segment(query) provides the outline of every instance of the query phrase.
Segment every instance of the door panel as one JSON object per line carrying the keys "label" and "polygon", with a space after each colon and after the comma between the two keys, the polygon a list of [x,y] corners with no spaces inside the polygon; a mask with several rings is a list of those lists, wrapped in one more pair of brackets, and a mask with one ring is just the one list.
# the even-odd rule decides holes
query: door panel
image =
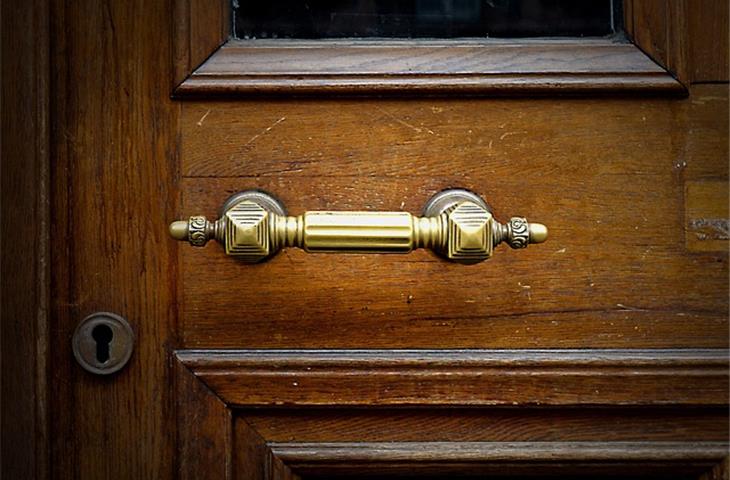
{"label": "door panel", "polygon": [[[503,247],[484,266],[449,265],[425,250],[399,255],[311,255],[292,248],[259,265],[243,265],[226,257],[218,245],[181,249],[183,335],[186,347],[364,347],[525,348],[534,347],[611,348],[727,347],[727,254],[719,251],[696,256],[685,245],[684,189],[690,168],[702,175],[727,176],[727,165],[714,161],[686,163],[686,144],[678,140],[689,128],[687,116],[701,117],[727,103],[726,93],[718,88],[714,97],[686,112],[670,99],[463,100],[450,99],[414,100],[197,102],[184,104],[182,126],[182,212],[214,217],[228,195],[250,188],[267,190],[281,199],[293,215],[309,210],[420,210],[430,196],[445,188],[459,186],[483,193],[498,219],[519,213],[549,225],[550,242],[515,253]],[[716,145],[715,158],[727,156],[727,145]]]}
{"label": "door panel", "polygon": [[[73,2],[55,1],[35,7],[16,54],[28,57],[3,78],[4,94],[42,96],[3,128],[3,186],[13,185],[11,198],[3,192],[3,238],[24,242],[18,251],[3,246],[3,471],[58,478],[286,478],[516,476],[727,478],[728,296],[727,199],[728,162],[727,6],[716,0],[703,9],[686,2],[626,0],[627,34],[636,45],[606,39],[499,46],[494,56],[474,43],[425,45],[420,62],[407,41],[378,50],[365,45],[356,59],[347,56],[348,44],[270,52],[227,42],[230,18],[228,0],[169,0]],[[549,242],[517,253],[500,247],[490,261],[470,266],[448,263],[423,250],[406,255],[335,255],[286,250],[267,262],[247,266],[225,256],[217,244],[197,250],[168,238],[168,222],[194,213],[214,217],[225,198],[241,189],[262,188],[280,197],[294,215],[312,209],[418,211],[431,195],[447,187],[465,187],[485,196],[500,221],[518,213],[549,225]],[[79,320],[100,310],[126,317],[135,332],[135,351],[126,368],[108,378],[91,375],[74,362],[70,339]],[[32,272],[20,272],[19,252],[37,252]],[[41,281],[38,300],[16,292]],[[26,217],[5,199],[36,208]],[[5,180],[8,163],[17,174],[22,183]],[[32,155],[14,154],[26,142],[34,144]],[[49,59],[34,49],[45,41]],[[25,410],[8,417],[9,404]],[[34,392],[30,400],[13,392]]]}
{"label": "door panel", "polygon": [[207,471],[235,478],[330,478],[342,475],[369,478],[437,475],[446,477],[478,475],[482,476],[611,475],[651,477],[695,478],[721,467],[726,454],[726,417],[727,365],[721,350],[664,352],[661,360],[657,351],[468,351],[358,350],[178,351],[180,450],[184,463],[180,474],[194,478]]}

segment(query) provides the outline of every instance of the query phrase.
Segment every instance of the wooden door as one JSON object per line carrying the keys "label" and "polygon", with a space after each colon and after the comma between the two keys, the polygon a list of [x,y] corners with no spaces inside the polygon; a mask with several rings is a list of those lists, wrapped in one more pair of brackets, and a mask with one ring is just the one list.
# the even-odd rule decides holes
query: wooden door
{"label": "wooden door", "polygon": [[[727,478],[728,402],[728,3],[625,0],[623,10],[627,39],[476,41],[251,42],[230,40],[230,6],[223,0],[4,2],[3,6],[3,206],[2,429],[3,471],[9,478],[284,478],[509,476]],[[294,215],[310,210],[419,211],[430,196],[448,187],[464,187],[484,196],[499,220],[519,213],[549,226],[548,242],[518,252],[501,247],[489,261],[469,266],[447,262],[424,249],[406,255],[312,254],[288,248],[266,262],[248,266],[230,258],[214,243],[197,250],[168,236],[168,223],[196,213],[213,217],[230,194],[255,187],[275,194]],[[80,320],[97,311],[115,312],[131,323],[136,339],[131,362],[115,375],[101,376],[85,372],[73,358],[71,338]]]}

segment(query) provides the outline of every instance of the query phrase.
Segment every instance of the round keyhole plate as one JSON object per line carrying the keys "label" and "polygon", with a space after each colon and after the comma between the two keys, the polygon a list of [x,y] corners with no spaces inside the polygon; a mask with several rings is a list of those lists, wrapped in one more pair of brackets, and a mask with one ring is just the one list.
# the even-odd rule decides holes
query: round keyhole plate
{"label": "round keyhole plate", "polygon": [[[111,374],[118,371],[126,365],[131,357],[134,345],[134,334],[128,322],[120,316],[112,313],[104,312],[97,312],[87,317],[80,322],[74,333],[72,341],[72,347],[75,358],[84,369],[92,373],[103,375]],[[108,343],[102,346],[98,345],[98,339]],[[99,358],[99,351],[104,352],[104,358]],[[104,335],[98,333],[103,331]]]}

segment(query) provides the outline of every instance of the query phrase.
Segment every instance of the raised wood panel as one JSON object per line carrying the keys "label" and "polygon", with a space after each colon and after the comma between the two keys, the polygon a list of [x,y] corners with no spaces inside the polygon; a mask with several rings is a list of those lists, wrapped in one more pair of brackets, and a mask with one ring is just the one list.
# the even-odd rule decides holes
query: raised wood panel
{"label": "raised wood panel", "polygon": [[[213,216],[228,195],[246,188],[262,188],[280,197],[292,214],[318,209],[419,211],[430,195],[446,187],[462,186],[484,194],[499,220],[518,213],[549,225],[552,236],[547,243],[517,253],[503,247],[486,263],[470,267],[446,263],[424,251],[405,256],[312,255],[291,249],[260,265],[242,265],[225,256],[216,244],[200,249],[181,247],[183,335],[185,346],[236,347],[630,347],[727,346],[727,254],[687,255],[684,238],[684,172],[689,151],[695,160],[689,168],[725,175],[721,141],[702,141],[718,131],[711,120],[722,107],[718,101],[691,113],[680,103],[663,100],[560,100],[360,101],[188,103],[183,110],[183,212]],[[692,129],[694,114],[706,120],[692,143],[680,133]]]}
{"label": "raised wood panel", "polygon": [[229,405],[248,406],[296,405],[300,406],[467,405],[727,405],[728,369],[725,350],[538,350],[475,350],[471,351],[369,350],[283,350],[197,351],[176,351],[177,358]]}

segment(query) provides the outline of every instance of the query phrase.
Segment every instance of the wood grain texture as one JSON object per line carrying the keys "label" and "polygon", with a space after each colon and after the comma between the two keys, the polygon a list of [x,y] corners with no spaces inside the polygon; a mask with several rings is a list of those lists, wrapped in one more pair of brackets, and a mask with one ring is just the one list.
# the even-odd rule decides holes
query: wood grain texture
{"label": "wood grain texture", "polygon": [[727,351],[723,350],[589,350],[585,351],[563,350],[477,350],[441,351],[395,350],[339,350],[176,351],[177,358],[230,406],[315,406],[470,405],[726,405],[728,385]]}
{"label": "wood grain texture", "polygon": [[689,57],[687,17],[699,17],[704,16],[703,8],[690,8],[690,3],[685,0],[625,0],[624,4],[626,21],[625,26],[628,37],[644,52],[658,64],[665,68],[687,86],[690,82],[689,66],[691,61]]}
{"label": "wood grain texture", "polygon": [[[523,408],[421,408],[333,408],[333,403],[324,408],[303,408],[299,404],[279,405],[273,408],[236,409],[235,431],[243,435],[236,437],[236,458],[243,447],[257,445],[259,456],[244,455],[235,462],[241,467],[235,475],[256,471],[256,478],[342,478],[356,476],[387,478],[396,474],[453,476],[497,474],[501,476],[527,474],[532,475],[600,474],[646,476],[671,474],[672,478],[722,478],[727,452],[727,408],[664,408],[632,407],[610,408]],[[253,430],[257,438],[250,438]]]}
{"label": "wood grain texture", "polygon": [[[165,0],[100,1],[53,2],[51,20],[54,98],[53,111],[53,250],[51,338],[52,460],[54,478],[170,478],[174,475],[175,413],[168,348],[174,344],[176,245],[168,239],[166,220],[175,214],[177,161],[175,149],[178,109],[169,99],[171,69],[171,4]],[[136,333],[136,345],[130,362],[122,371],[110,377],[97,377],[82,370],[71,354],[71,335],[79,321],[94,311],[112,311],[126,318]]]}
{"label": "wood grain texture", "polygon": [[[684,234],[687,183],[727,180],[727,94],[725,85],[693,86],[688,100],[652,97],[410,100],[308,98],[172,103],[169,93],[226,39],[226,0],[53,1],[50,8],[52,79],[52,288],[45,298],[42,284],[43,256],[29,269],[21,251],[3,249],[3,302],[6,298],[6,264],[16,270],[15,311],[37,313],[38,324],[8,323],[3,310],[3,455],[10,435],[20,435],[15,451],[36,448],[19,468],[17,477],[92,478],[298,478],[298,469],[311,460],[313,472],[351,475],[356,466],[373,476],[389,471],[378,458],[423,460],[459,469],[474,458],[523,458],[522,473],[549,472],[556,455],[576,467],[609,459],[616,468],[722,477],[727,436],[728,254],[687,252]],[[214,245],[194,252],[167,239],[167,222],[186,213],[214,214],[227,195],[248,187],[266,188],[282,198],[293,214],[312,208],[418,210],[430,195],[447,186],[463,186],[485,194],[499,219],[521,213],[551,226],[550,243],[522,252],[500,251],[489,263],[473,268],[446,264],[423,251],[409,256],[329,256],[288,252],[263,265],[243,266],[231,261]],[[19,238],[43,238],[42,170],[36,160],[43,154],[44,119],[37,109],[49,92],[34,67],[46,61],[42,55],[5,77],[34,95],[12,100],[20,115],[3,118],[3,168],[10,151],[19,177],[3,177],[3,221],[29,222],[19,209],[6,217],[6,198],[18,198],[37,223],[17,225]],[[680,92],[680,85],[629,47],[597,52],[598,74],[579,70],[565,54],[552,72],[531,77],[528,70],[493,78],[497,87],[526,93],[602,91]],[[118,312],[135,327],[138,343],[128,368],[108,379],[88,375],[76,365],[70,351],[71,332],[84,316],[100,309]],[[9,392],[16,396],[39,394],[34,413],[17,412],[18,423],[6,427],[6,397],[5,354],[23,349],[15,379],[31,365],[40,373]],[[669,66],[683,80],[689,70],[684,41],[670,35],[661,44]],[[202,350],[172,351],[188,348],[434,348],[430,351]],[[50,430],[45,438],[41,420],[34,438],[18,431],[43,416],[43,372],[49,374]],[[31,3],[23,8],[41,11],[16,23],[28,39],[42,31],[42,6]],[[434,70],[412,88],[427,93],[440,78],[436,52],[424,64]],[[469,94],[472,66],[463,57],[453,70],[467,83],[444,88]],[[51,298],[49,354],[44,357],[42,303]],[[448,350],[455,348],[564,348],[541,351]],[[25,135],[4,143],[9,117]],[[17,347],[6,339],[7,330],[23,328]],[[363,60],[347,63],[356,83]],[[615,72],[609,64],[622,58],[628,63]],[[313,79],[314,90],[332,79]],[[536,64],[551,52],[531,57]],[[43,459],[46,438],[52,450]],[[625,349],[593,351],[589,347]]]}
{"label": "wood grain texture", "polygon": [[[449,474],[493,475],[507,472],[511,475],[539,474],[644,475],[699,475],[711,470],[725,459],[728,444],[721,442],[676,443],[672,442],[643,443],[621,442],[604,443],[598,442],[530,442],[502,443],[478,442],[444,443],[440,442],[380,443],[362,443],[287,443],[270,445],[272,455],[279,460],[291,471],[302,476],[343,475],[356,476],[405,474]],[[282,476],[273,475],[268,478],[287,478]]]}
{"label": "wood grain texture", "polygon": [[546,406],[530,408],[521,407],[471,408],[382,408],[375,409],[349,408],[257,408],[236,410],[236,424],[244,423],[269,442],[402,442],[425,441],[431,442],[596,441],[608,442],[623,441],[725,441],[728,436],[728,413],[725,407],[710,408],[668,407],[658,408],[642,407],[609,408],[567,407],[551,408]]}
{"label": "wood grain texture", "polygon": [[170,0],[173,4],[173,26],[174,30],[173,45],[174,56],[173,61],[174,76],[170,89],[175,88],[184,80],[227,40],[229,35],[230,25],[230,2],[225,0]]}
{"label": "wood grain texture", "polygon": [[248,188],[262,188],[281,198],[292,215],[309,210],[402,210],[418,212],[431,195],[447,187],[464,187],[483,194],[500,221],[518,213],[548,225],[552,234],[547,243],[516,252],[501,248],[490,261],[471,267],[446,263],[425,251],[405,255],[314,255],[291,249],[260,265],[241,265],[226,257],[216,244],[200,249],[181,247],[183,340],[186,347],[309,348],[426,348],[611,347],[615,348],[727,347],[727,254],[687,255],[684,231],[684,179],[690,172],[725,176],[727,132],[722,130],[723,99],[709,101],[707,90],[688,102],[628,99],[368,101],[246,102],[185,103],[183,112],[182,171],[182,212],[213,216],[229,195]]}
{"label": "wood grain texture", "polygon": [[693,2],[685,0],[625,0],[625,23],[627,35],[656,62],[674,74],[683,84],[711,82],[727,82],[729,77],[728,55],[729,47],[728,26],[729,20],[728,3],[722,0],[710,0],[702,2]]}
{"label": "wood grain texture", "polygon": [[691,57],[691,77],[693,82],[727,82],[730,74],[729,55],[729,46],[730,38],[728,28],[730,17],[728,2],[723,0],[705,0],[700,8],[696,8],[688,17],[689,53]]}
{"label": "wood grain texture", "polygon": [[[231,412],[223,402],[201,382],[182,364],[175,362],[174,367],[175,396],[177,416],[177,447],[175,457],[176,471],[175,478],[186,479],[215,478],[232,478],[233,436],[233,423]],[[240,432],[241,439],[246,438]]]}
{"label": "wood grain texture", "polygon": [[707,251],[720,251],[724,252],[728,250],[730,235],[730,218],[728,204],[728,181],[697,181],[687,182],[685,196],[686,201],[685,210],[687,226],[686,232],[687,250],[698,252]]}
{"label": "wood grain texture", "polygon": [[602,40],[513,40],[491,40],[425,41],[421,42],[391,41],[229,41],[184,81],[175,91],[176,96],[245,95],[301,95],[320,94],[353,95],[464,94],[469,95],[650,92],[668,94],[683,94],[685,88],[631,44]]}
{"label": "wood grain texture", "polygon": [[730,103],[728,99],[728,86],[723,84],[715,85],[692,85],[690,101],[677,105],[676,115],[686,127],[674,134],[674,142],[682,149],[677,158],[677,168],[685,181],[720,180],[727,181],[730,165],[726,159],[730,158],[728,135],[730,128]]}
{"label": "wood grain texture", "polygon": [[0,438],[1,446],[0,476],[7,478],[46,478],[49,472],[48,392],[48,360],[49,257],[49,220],[50,216],[49,153],[49,13],[47,3],[42,1],[10,1],[2,2],[0,17],[2,21],[2,100],[0,208],[0,291],[1,387]]}

